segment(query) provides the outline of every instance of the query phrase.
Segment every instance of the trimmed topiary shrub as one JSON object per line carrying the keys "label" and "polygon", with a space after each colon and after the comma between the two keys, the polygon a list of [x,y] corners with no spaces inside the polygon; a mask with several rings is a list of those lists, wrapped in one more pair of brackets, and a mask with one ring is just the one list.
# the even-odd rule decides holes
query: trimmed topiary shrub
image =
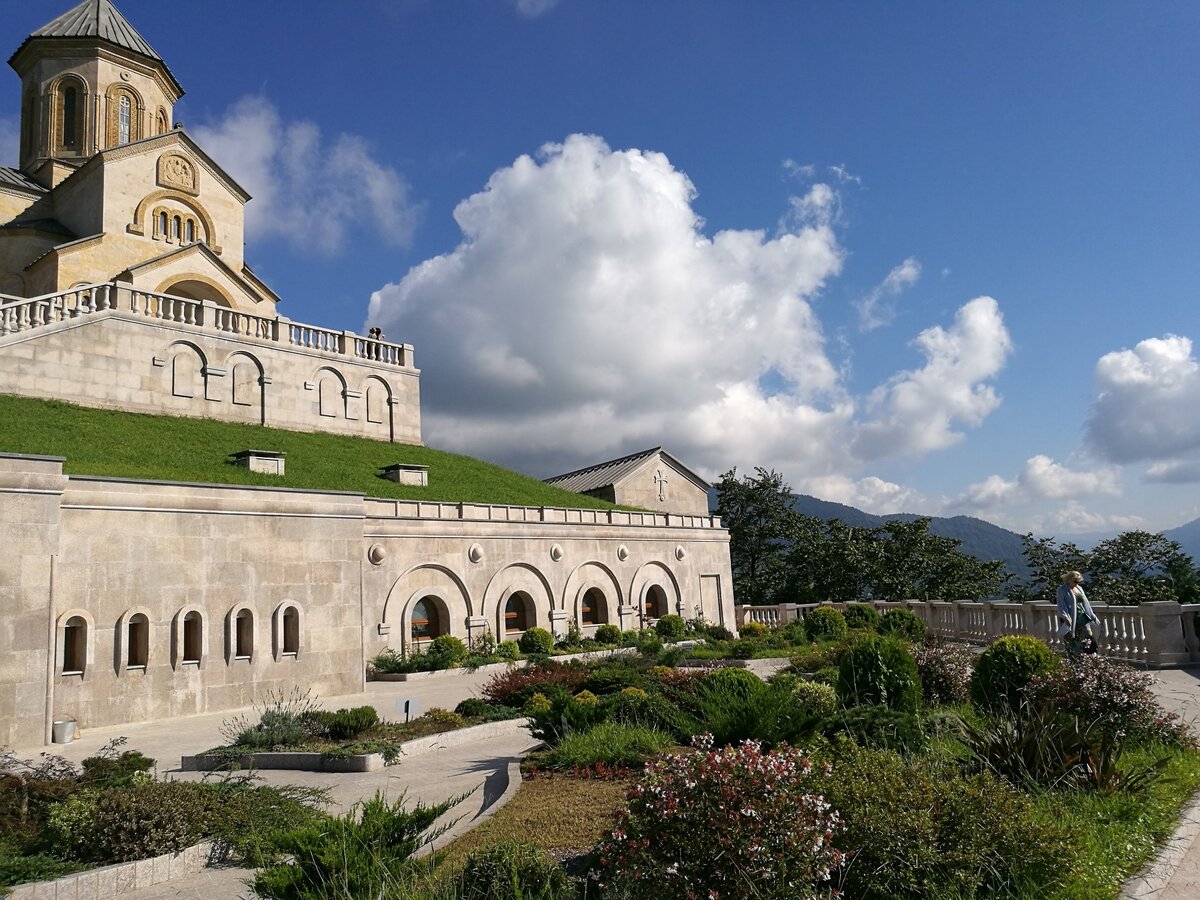
{"label": "trimmed topiary shrub", "polygon": [[674,642],[683,639],[687,632],[687,623],[681,616],[674,614],[667,614],[658,619],[655,623],[654,627],[657,634],[662,640]]}
{"label": "trimmed topiary shrub", "polygon": [[355,738],[362,733],[379,724],[379,717],[374,707],[369,705],[353,708],[343,708],[334,712],[327,726],[327,735],[334,740],[347,740]]}
{"label": "trimmed topiary shrub", "polygon": [[848,630],[845,618],[841,612],[830,606],[821,606],[809,611],[804,618],[804,624],[806,635],[810,641],[838,640],[845,636]]}
{"label": "trimmed topiary shrub", "polygon": [[879,634],[891,635],[911,641],[920,641],[925,635],[926,627],[923,621],[909,610],[896,608],[889,610],[881,617],[878,627]]}
{"label": "trimmed topiary shrub", "polygon": [[1000,712],[1020,709],[1025,688],[1034,677],[1057,671],[1061,662],[1044,642],[1029,636],[1010,635],[996,640],[977,657],[969,688],[972,703],[979,709],[990,712]]}
{"label": "trimmed topiary shrub", "polygon": [[455,886],[454,897],[458,900],[557,900],[574,896],[565,872],[549,854],[532,844],[518,841],[507,841],[470,852]]}
{"label": "trimmed topiary shrub", "polygon": [[792,693],[796,706],[806,714],[826,718],[834,714],[840,704],[836,689],[829,685],[805,679],[798,679],[792,688]]}
{"label": "trimmed topiary shrub", "polygon": [[619,627],[612,624],[606,623],[597,627],[594,636],[597,643],[611,645],[620,645],[622,638],[622,633]]}
{"label": "trimmed topiary shrub", "polygon": [[915,712],[919,705],[921,691],[916,664],[905,646],[893,637],[869,636],[851,645],[842,655],[838,670],[837,691],[845,706],[885,706],[904,712]]}
{"label": "trimmed topiary shrub", "polygon": [[514,661],[520,658],[521,654],[518,644],[514,641],[510,640],[505,640],[496,645],[495,655],[501,659]]}
{"label": "trimmed topiary shrub", "polygon": [[880,613],[872,605],[861,603],[854,603],[847,606],[843,613],[848,628],[855,629],[877,629],[881,619]]}
{"label": "trimmed topiary shrub", "polygon": [[554,645],[553,635],[545,629],[536,626],[528,629],[523,633],[518,643],[521,652],[525,654],[534,654],[547,655],[552,652]]}

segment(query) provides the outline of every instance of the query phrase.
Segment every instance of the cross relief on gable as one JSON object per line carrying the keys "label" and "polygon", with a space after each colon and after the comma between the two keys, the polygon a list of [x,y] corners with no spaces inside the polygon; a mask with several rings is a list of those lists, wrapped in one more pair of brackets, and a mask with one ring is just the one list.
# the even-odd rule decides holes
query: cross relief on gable
{"label": "cross relief on gable", "polygon": [[192,161],[178,153],[169,153],[158,157],[158,182],[160,186],[172,188],[194,195],[198,195],[197,169]]}
{"label": "cross relief on gable", "polygon": [[663,469],[659,468],[653,479],[657,485],[658,491],[658,501],[664,501],[667,499],[666,494],[668,479]]}

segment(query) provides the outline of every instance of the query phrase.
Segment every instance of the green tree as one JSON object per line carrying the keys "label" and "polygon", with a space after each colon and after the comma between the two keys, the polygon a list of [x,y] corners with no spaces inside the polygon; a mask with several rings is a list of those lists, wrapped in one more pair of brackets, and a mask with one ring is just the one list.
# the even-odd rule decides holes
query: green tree
{"label": "green tree", "polygon": [[1195,568],[1190,556],[1183,553],[1180,544],[1159,534],[1137,530],[1125,532],[1097,545],[1091,553],[1092,592],[1109,604],[1137,604],[1153,601],[1179,599],[1173,571],[1179,576],[1185,588],[1194,588]]}
{"label": "green tree", "polygon": [[1028,533],[1023,536],[1023,552],[1030,569],[1030,575],[1026,583],[1015,587],[1010,593],[1010,599],[1016,602],[1033,601],[1054,602],[1056,591],[1064,573],[1068,571],[1088,571],[1090,567],[1090,556],[1069,541],[1058,545],[1053,538],[1034,538],[1032,534]]}
{"label": "green tree", "polygon": [[788,580],[785,559],[795,513],[791,506],[791,491],[780,473],[758,467],[754,475],[738,478],[736,467],[723,474],[717,486],[717,512],[730,535],[730,549],[735,598],[742,604],[774,604],[791,600],[785,593]]}

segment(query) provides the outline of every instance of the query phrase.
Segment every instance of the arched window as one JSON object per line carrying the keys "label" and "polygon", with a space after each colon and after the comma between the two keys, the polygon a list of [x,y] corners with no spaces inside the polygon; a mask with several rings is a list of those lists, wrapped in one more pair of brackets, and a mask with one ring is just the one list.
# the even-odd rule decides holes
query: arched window
{"label": "arched window", "polygon": [[190,243],[195,241],[195,221],[189,218],[185,223],[185,242]]}
{"label": "arched window", "polygon": [[607,622],[607,605],[603,592],[598,588],[593,587],[586,591],[581,601],[581,620],[583,625],[599,625]]}
{"label": "arched window", "polygon": [[127,624],[126,641],[126,669],[143,669],[147,667],[149,646],[149,622],[147,616],[139,613],[130,617]]}
{"label": "arched window", "polygon": [[118,129],[117,144],[124,144],[129,143],[131,139],[131,127],[132,119],[131,102],[128,96],[121,96],[119,100],[118,119]]}
{"label": "arched window", "polygon": [[82,125],[81,117],[82,107],[78,88],[73,84],[65,84],[59,90],[59,122],[58,143],[60,148],[66,150],[73,150],[78,149],[81,137]]}
{"label": "arched window", "polygon": [[504,616],[505,633],[517,633],[526,631],[529,626],[529,609],[531,602],[529,595],[523,592],[516,592],[510,596],[505,605]]}
{"label": "arched window", "polygon": [[168,223],[168,214],[164,211],[160,211],[157,215],[156,226],[157,235],[164,238],[167,237]]}
{"label": "arched window", "polygon": [[429,640],[443,633],[444,629],[440,612],[436,600],[432,597],[425,597],[416,603],[413,609],[411,624],[411,635],[413,641]]}
{"label": "arched window", "polygon": [[172,218],[171,227],[171,239],[176,240],[180,239],[181,225],[181,219],[178,215]]}
{"label": "arched window", "polygon": [[82,675],[85,671],[87,658],[88,625],[86,620],[80,616],[72,616],[65,624],[62,634],[62,654],[61,658],[62,674],[67,675]]}
{"label": "arched window", "polygon": [[156,134],[163,134],[168,131],[166,111],[160,108],[156,115],[155,121],[156,127]]}
{"label": "arched window", "polygon": [[234,645],[234,659],[249,659],[253,656],[254,634],[254,621],[253,612],[248,609],[241,609],[235,616],[233,633]]}
{"label": "arched window", "polygon": [[300,639],[300,617],[298,609],[294,606],[288,606],[282,613],[282,638],[281,642],[282,654],[295,656],[299,653]]}
{"label": "arched window", "polygon": [[660,585],[652,585],[647,591],[645,597],[645,618],[650,619],[656,619],[660,618],[668,613],[668,603],[665,591]]}
{"label": "arched window", "polygon": [[182,628],[182,665],[200,666],[202,655],[203,622],[201,614],[194,610],[189,612],[184,616]]}

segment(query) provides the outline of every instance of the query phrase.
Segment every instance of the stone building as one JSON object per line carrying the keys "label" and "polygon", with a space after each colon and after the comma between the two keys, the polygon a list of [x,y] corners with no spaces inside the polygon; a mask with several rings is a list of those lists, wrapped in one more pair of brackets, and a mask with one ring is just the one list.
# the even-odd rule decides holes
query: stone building
{"label": "stone building", "polygon": [[709,490],[711,485],[662,448],[657,447],[546,479],[546,483],[564,489],[596,497],[615,504],[693,515],[706,515],[709,511]]}
{"label": "stone building", "polygon": [[[437,635],[515,637],[534,624],[562,634],[573,619],[587,635],[604,622],[635,629],[670,611],[734,626],[728,534],[698,500],[703,482],[658,448],[611,482],[616,500],[651,511],[576,509],[373,499],[359,494],[63,475],[63,458],[14,455],[0,448],[0,745],[27,747],[50,740],[52,721],[70,716],[85,728],[244,708],[268,691],[302,685],[321,697],[363,690],[368,660],[388,647],[405,651]],[[0,391],[127,410],[218,418],[419,443],[419,384],[410,346],[299,325],[275,313],[278,298],[246,267],[241,254],[245,192],[172,121],[172,106],[183,91],[165,63],[107,0],[86,0],[25,39],[10,61],[22,79],[20,166],[0,174]]]}

